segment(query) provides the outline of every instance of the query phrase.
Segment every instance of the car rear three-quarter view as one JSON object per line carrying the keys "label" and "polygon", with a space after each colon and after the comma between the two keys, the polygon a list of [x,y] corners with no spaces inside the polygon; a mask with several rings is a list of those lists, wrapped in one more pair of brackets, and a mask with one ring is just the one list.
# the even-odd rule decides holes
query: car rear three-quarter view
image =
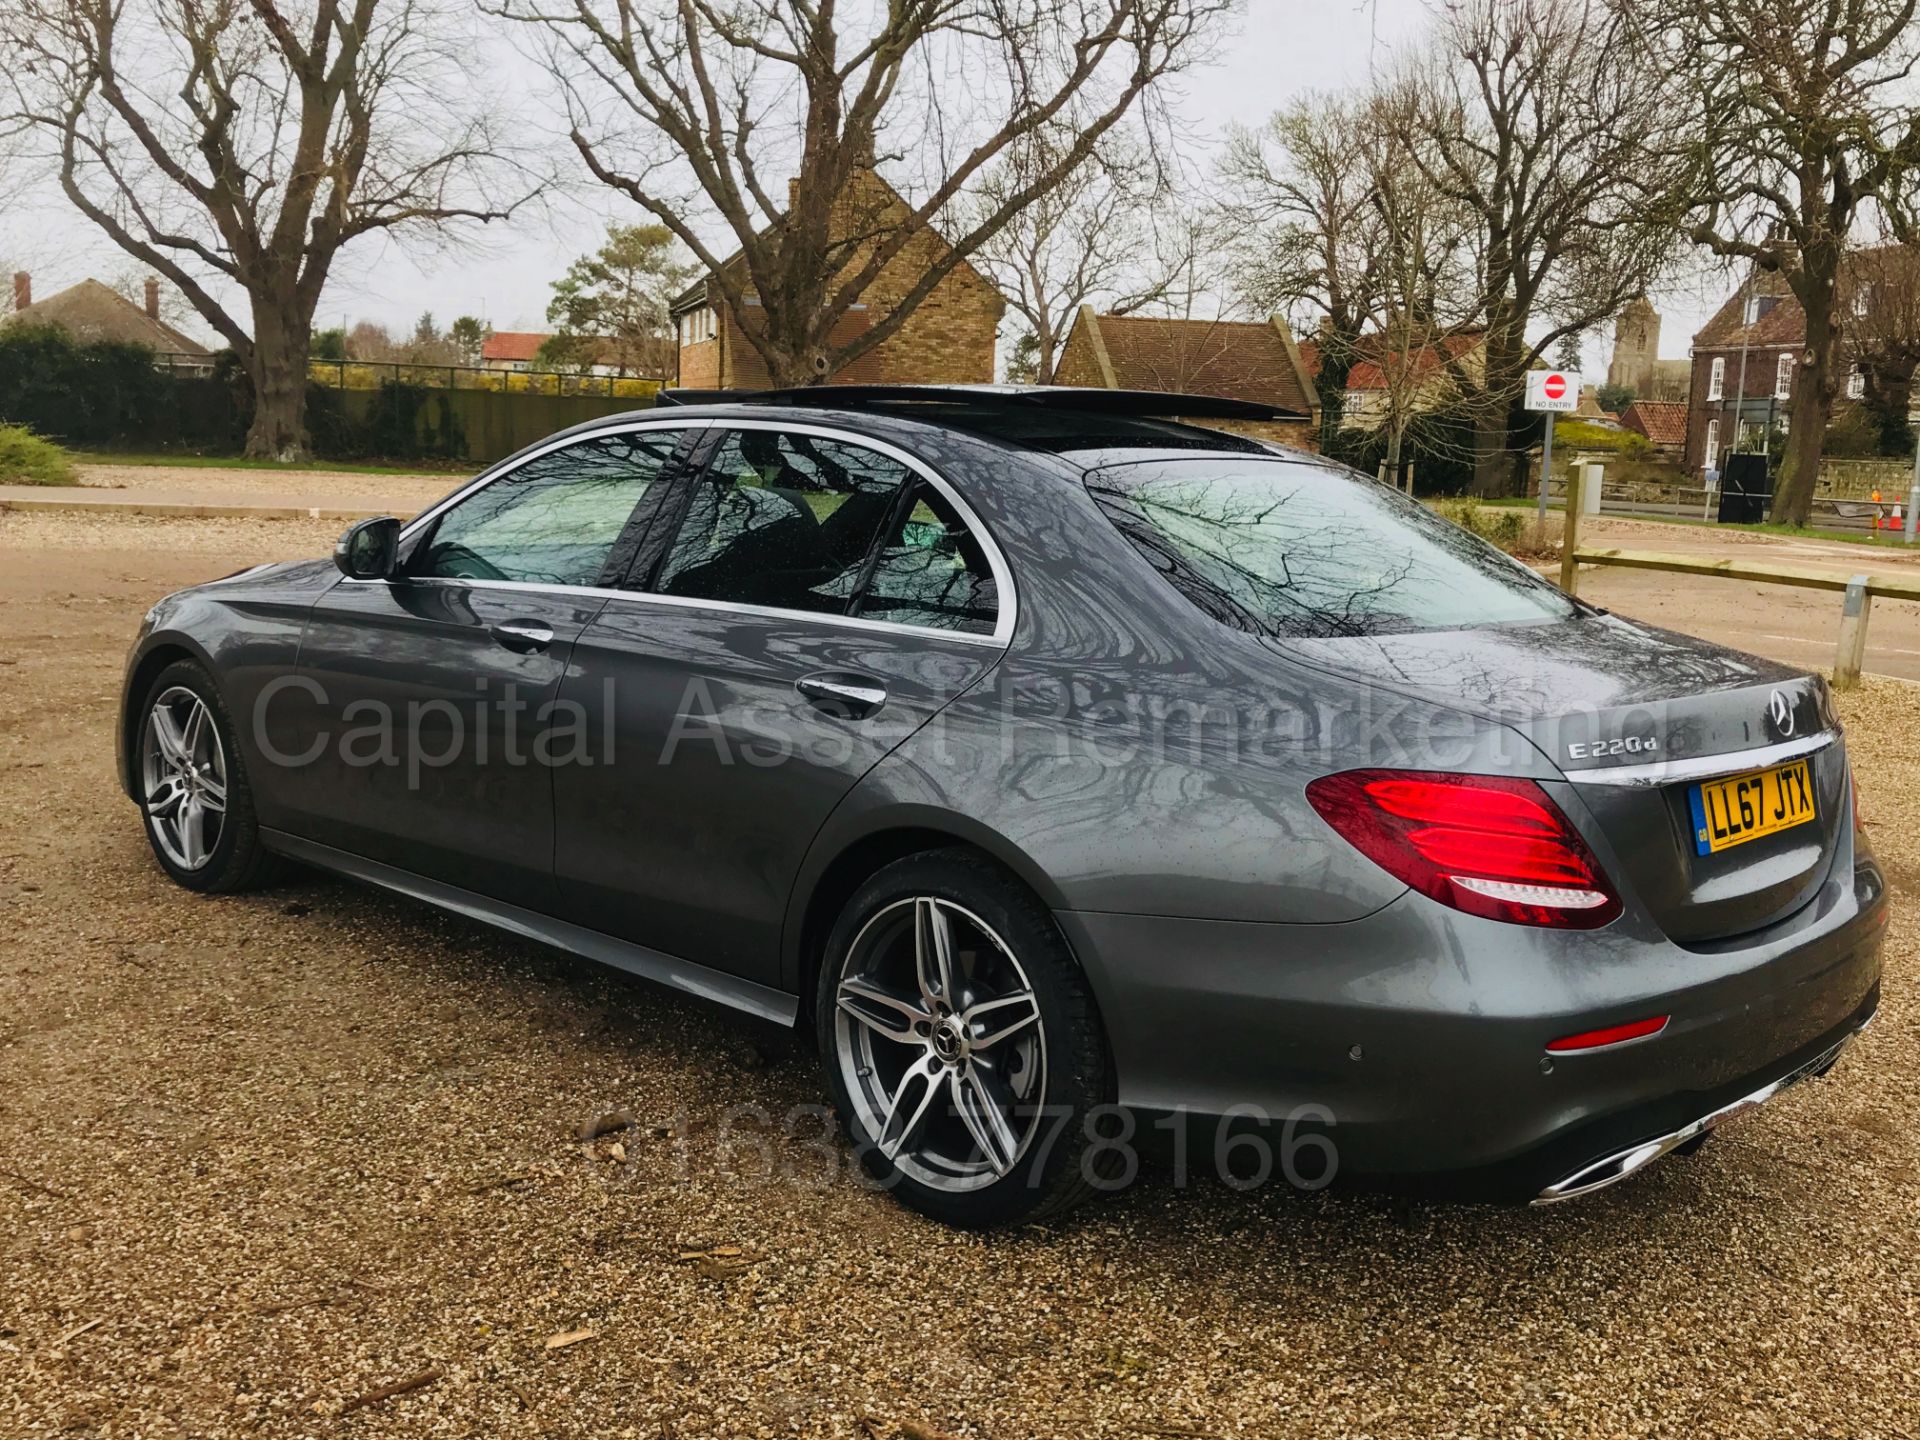
{"label": "car rear three-quarter view", "polygon": [[816,1035],[826,1085],[861,1160],[906,1203],[951,1223],[984,1227],[1047,1214],[1133,1174],[1138,1150],[1171,1151],[1179,1168],[1270,1166],[1302,1186],[1369,1177],[1542,1203],[1615,1183],[1832,1061],[1875,1010],[1886,899],[1825,685],[1813,675],[1594,610],[1391,488],[1317,458],[1154,414],[1257,423],[1267,412],[1234,402],[1108,392],[830,387],[676,405],[578,427],[508,461],[407,525],[369,521],[344,538],[335,565],[262,567],[156,605],[128,660],[121,766],[161,865],[194,889],[237,889],[284,856],[388,887]]}

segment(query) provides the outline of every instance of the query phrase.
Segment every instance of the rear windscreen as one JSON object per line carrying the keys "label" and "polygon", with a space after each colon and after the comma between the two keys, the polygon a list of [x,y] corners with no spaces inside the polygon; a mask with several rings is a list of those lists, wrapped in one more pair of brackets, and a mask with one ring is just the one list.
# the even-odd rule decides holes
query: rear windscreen
{"label": "rear windscreen", "polygon": [[1353,472],[1326,465],[1223,456],[1116,466],[1089,474],[1089,490],[1116,526],[1181,593],[1215,619],[1255,633],[1299,637],[1366,635],[1559,620],[1578,613],[1563,593],[1489,544],[1398,492]]}

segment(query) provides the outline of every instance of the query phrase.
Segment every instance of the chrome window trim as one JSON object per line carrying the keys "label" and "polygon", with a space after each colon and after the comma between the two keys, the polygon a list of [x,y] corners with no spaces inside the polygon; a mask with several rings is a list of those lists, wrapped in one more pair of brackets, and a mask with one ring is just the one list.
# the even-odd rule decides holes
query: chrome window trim
{"label": "chrome window trim", "polygon": [[[828,425],[759,418],[724,419],[688,417],[628,421],[552,439],[535,450],[501,462],[403,526],[402,541],[459,502],[522,466],[567,445],[645,429],[754,429],[809,434],[867,448],[895,460],[941,493],[980,543],[996,585],[998,611],[993,633],[984,634],[870,618],[611,588],[441,577],[413,577],[407,584],[456,584],[468,587],[599,598],[780,619],[823,623],[843,628],[918,637],[932,637],[1003,649],[1010,643],[1017,618],[1017,597],[1011,569],[994,537],[962,495],[934,469],[901,448],[858,432]],[[390,585],[394,580],[343,578],[343,583]]]}
{"label": "chrome window trim", "polygon": [[1589,770],[1563,770],[1566,779],[1576,784],[1644,788],[1685,781],[1716,778],[1752,770],[1762,769],[1821,751],[1839,739],[1838,732],[1828,731],[1756,748],[1721,754]]}

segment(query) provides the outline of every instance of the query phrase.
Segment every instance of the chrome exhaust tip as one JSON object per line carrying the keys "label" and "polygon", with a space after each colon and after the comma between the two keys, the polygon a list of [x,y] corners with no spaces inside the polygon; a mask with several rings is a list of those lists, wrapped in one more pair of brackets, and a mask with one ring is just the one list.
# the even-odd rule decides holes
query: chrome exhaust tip
{"label": "chrome exhaust tip", "polygon": [[1530,1203],[1538,1207],[1578,1199],[1621,1182],[1676,1150],[1700,1139],[1722,1121],[1761,1104],[1802,1080],[1826,1074],[1864,1024],[1821,1053],[1779,1079],[1676,1130],[1590,1162],[1540,1192]]}

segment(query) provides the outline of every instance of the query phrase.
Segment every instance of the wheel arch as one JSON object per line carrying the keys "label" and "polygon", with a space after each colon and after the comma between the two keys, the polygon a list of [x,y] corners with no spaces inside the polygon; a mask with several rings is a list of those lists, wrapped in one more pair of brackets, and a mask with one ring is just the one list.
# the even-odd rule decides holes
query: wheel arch
{"label": "wheel arch", "polygon": [[142,721],[146,693],[160,673],[173,663],[190,660],[213,672],[212,662],[204,652],[182,637],[167,635],[150,641],[128,668],[117,738],[116,762],[123,789],[131,799],[139,800],[135,783],[135,750]]}
{"label": "wheel arch", "polygon": [[989,828],[948,812],[928,812],[914,809],[878,818],[857,833],[817,839],[794,888],[783,929],[782,972],[786,988],[799,995],[801,1024],[811,1012],[814,984],[825,941],[845,904],[868,878],[887,865],[916,854],[949,849],[968,850],[992,862],[1023,884],[1049,912],[1061,908],[1063,899],[1044,871],[1023,850]]}

